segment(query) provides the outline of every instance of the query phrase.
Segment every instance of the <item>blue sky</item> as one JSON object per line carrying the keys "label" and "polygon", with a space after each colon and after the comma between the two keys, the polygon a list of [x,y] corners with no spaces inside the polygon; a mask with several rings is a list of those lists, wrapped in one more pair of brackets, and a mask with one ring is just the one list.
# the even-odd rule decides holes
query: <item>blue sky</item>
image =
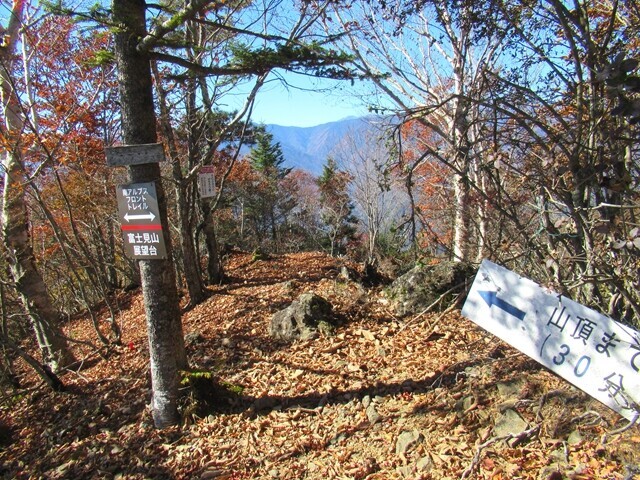
{"label": "blue sky", "polygon": [[320,80],[294,74],[284,74],[284,78],[292,85],[299,88],[286,88],[281,82],[275,81],[266,84],[258,95],[252,117],[256,123],[275,124],[285,126],[309,127],[342,119],[351,116],[363,116],[368,114],[366,107],[359,103],[357,96],[359,92],[358,86],[352,86],[349,81]]}
{"label": "blue sky", "polygon": [[[257,123],[272,124],[287,126],[310,127],[352,116],[364,116],[368,114],[367,108],[360,103],[357,95],[362,93],[362,84],[353,86],[349,81],[321,80],[307,76],[279,71],[278,75],[286,80],[290,87],[284,85],[273,76],[260,92],[257,97],[252,116],[253,121]],[[0,1],[0,25],[6,25],[9,13],[8,4]],[[232,99],[227,106],[231,109],[239,108],[245,97],[241,92],[237,100],[241,103],[234,106]]]}
{"label": "blue sky", "polygon": [[[274,124],[288,126],[308,127],[339,120],[352,116],[364,116],[368,114],[367,108],[360,103],[357,95],[362,93],[362,84],[351,85],[350,81],[322,80],[303,75],[279,71],[276,73],[291,86],[287,88],[272,74],[271,80],[263,88],[258,95],[254,108],[252,118],[255,123]],[[9,14],[9,4],[0,1],[0,25],[6,25]],[[233,106],[233,100],[228,99],[229,103],[227,107],[234,109],[239,108],[244,96],[241,92],[237,99],[241,103]]]}

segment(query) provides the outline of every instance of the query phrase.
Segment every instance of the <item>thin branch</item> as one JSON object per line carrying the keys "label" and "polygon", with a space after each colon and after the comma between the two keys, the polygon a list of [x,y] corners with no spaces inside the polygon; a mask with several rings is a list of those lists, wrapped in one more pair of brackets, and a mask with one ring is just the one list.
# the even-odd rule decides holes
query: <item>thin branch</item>
{"label": "thin branch", "polygon": [[[463,286],[467,283],[466,281],[452,287],[439,296],[438,298],[422,311],[413,317],[404,324],[398,331],[399,333],[406,328],[412,323],[423,316],[428,313],[440,303],[446,296]],[[466,297],[466,295],[459,295],[455,302],[445,310],[431,326],[433,327],[444,315],[452,310],[460,303],[460,299]],[[470,285],[467,289],[467,292],[470,287]]]}
{"label": "thin branch", "polygon": [[224,2],[213,2],[210,0],[195,0],[179,11],[168,20],[157,25],[138,43],[137,47],[138,53],[147,53],[167,34],[174,31],[183,25],[186,21],[194,18],[201,9],[210,4],[213,4],[213,8],[218,8],[222,6]]}
{"label": "thin branch", "polygon": [[502,436],[494,437],[486,441],[477,447],[477,448],[471,463],[463,472],[460,478],[462,480],[468,478],[478,466],[482,457],[482,453],[484,449],[492,445],[501,441],[509,442],[511,440],[515,440],[515,443],[519,443],[530,438],[540,430],[541,426],[538,424],[517,434],[509,434]]}
{"label": "thin branch", "polygon": [[616,435],[620,434],[630,429],[637,424],[640,417],[640,410],[635,410],[634,415],[628,424],[627,424],[622,427],[603,434],[601,441],[601,444],[604,445],[606,444],[609,436]]}

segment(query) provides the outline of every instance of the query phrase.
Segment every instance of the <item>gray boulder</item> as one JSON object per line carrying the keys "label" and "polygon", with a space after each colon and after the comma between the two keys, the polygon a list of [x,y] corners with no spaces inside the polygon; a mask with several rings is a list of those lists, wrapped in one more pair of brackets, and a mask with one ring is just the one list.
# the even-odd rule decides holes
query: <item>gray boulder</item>
{"label": "gray boulder", "polygon": [[[419,313],[432,305],[441,296],[451,289],[451,299],[455,293],[463,292],[467,284],[470,285],[476,269],[472,264],[457,262],[442,262],[435,265],[419,265],[397,279],[385,290],[385,294],[395,314],[401,317]],[[447,308],[450,304],[445,297],[442,307]]]}
{"label": "gray boulder", "polygon": [[316,338],[320,333],[327,334],[331,334],[335,326],[332,316],[332,307],[330,303],[322,297],[312,293],[304,293],[288,307],[274,314],[271,321],[270,328],[270,335],[277,339],[289,341],[300,339],[305,339]]}

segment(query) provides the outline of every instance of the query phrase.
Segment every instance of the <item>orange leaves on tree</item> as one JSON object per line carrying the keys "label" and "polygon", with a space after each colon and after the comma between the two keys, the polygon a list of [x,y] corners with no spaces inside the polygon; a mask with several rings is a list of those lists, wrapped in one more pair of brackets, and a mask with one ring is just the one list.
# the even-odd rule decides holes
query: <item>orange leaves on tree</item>
{"label": "orange leaves on tree", "polygon": [[92,164],[103,162],[103,144],[111,133],[113,112],[117,111],[114,100],[116,79],[112,66],[95,65],[92,61],[95,52],[108,47],[109,38],[106,32],[83,33],[71,19],[51,16],[36,25],[28,32],[26,46],[30,54],[29,70],[28,74],[33,104],[32,111],[37,115],[27,138],[27,151],[41,151],[43,156],[37,162],[48,161],[51,166],[58,164],[66,165],[77,163],[84,168],[91,168]]}
{"label": "orange leaves on tree", "polygon": [[452,236],[451,208],[450,173],[434,154],[428,153],[437,151],[441,141],[435,133],[416,120],[402,124],[401,133],[403,145],[402,158],[397,168],[399,174],[411,172],[412,186],[415,199],[416,214],[422,226],[420,230],[418,241],[421,248],[427,251],[435,249],[442,245],[447,245],[451,242]]}

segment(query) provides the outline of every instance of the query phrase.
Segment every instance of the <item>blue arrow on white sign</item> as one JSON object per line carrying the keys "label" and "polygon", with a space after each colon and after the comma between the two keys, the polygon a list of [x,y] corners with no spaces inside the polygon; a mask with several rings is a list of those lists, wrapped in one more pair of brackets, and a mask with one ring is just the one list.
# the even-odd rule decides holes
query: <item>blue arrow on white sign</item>
{"label": "blue arrow on white sign", "polygon": [[526,314],[527,313],[519,309],[513,305],[497,297],[497,292],[493,291],[479,291],[478,293],[489,306],[494,306],[519,319],[519,320],[523,320]]}
{"label": "blue arrow on white sign", "polygon": [[567,298],[542,287],[534,282],[489,261],[483,260],[462,310],[462,315],[534,359],[631,421],[640,414],[640,333],[633,329]]}

